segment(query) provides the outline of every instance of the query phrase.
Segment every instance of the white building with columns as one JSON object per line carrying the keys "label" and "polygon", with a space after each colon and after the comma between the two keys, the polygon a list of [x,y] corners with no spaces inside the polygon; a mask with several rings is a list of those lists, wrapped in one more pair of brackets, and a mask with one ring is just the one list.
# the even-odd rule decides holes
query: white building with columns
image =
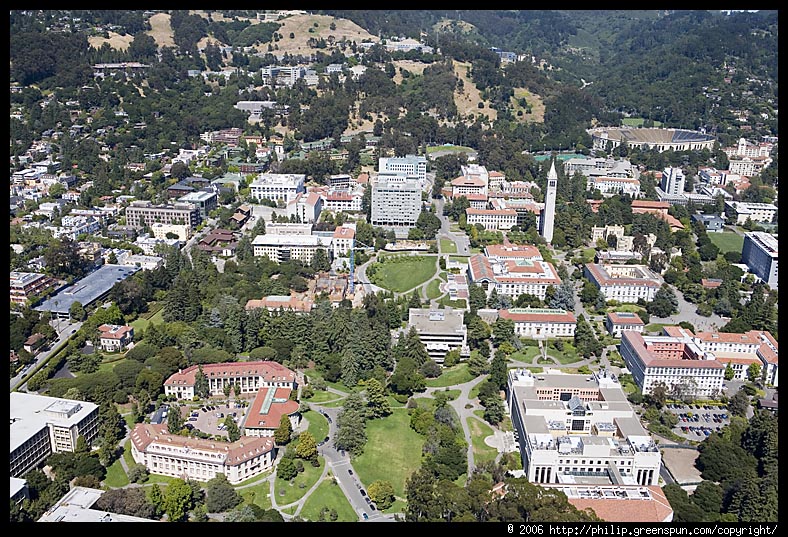
{"label": "white building with columns", "polygon": [[565,485],[585,484],[630,486],[634,487],[657,485],[662,463],[660,451],[630,405],[618,381],[603,371],[589,375],[566,374],[549,368],[542,373],[533,373],[525,369],[512,369],[508,371],[507,394],[507,405],[514,429],[518,433],[520,451],[525,475],[531,483]]}

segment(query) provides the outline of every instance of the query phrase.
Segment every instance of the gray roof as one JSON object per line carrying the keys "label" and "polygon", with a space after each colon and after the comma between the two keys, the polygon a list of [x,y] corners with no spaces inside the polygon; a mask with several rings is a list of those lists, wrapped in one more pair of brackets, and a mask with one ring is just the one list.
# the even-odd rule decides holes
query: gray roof
{"label": "gray roof", "polygon": [[10,417],[12,421],[10,425],[10,452],[12,452],[50,423],[68,427],[78,423],[99,407],[95,403],[71,400],[18,392],[10,392]]}
{"label": "gray roof", "polygon": [[74,284],[62,290],[33,309],[40,311],[49,311],[58,313],[67,314],[72,304],[77,301],[86,306],[92,303],[111,289],[116,283],[125,279],[140,269],[135,266],[125,266],[109,264],[105,264],[97,270],[89,274]]}

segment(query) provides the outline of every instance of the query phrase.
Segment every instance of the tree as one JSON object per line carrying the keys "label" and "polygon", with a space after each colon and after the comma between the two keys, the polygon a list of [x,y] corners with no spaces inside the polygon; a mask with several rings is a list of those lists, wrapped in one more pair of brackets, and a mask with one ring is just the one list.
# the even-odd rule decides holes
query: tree
{"label": "tree", "polygon": [[366,383],[367,414],[370,419],[381,418],[389,415],[393,412],[384,393],[384,387],[376,378],[370,378]]}
{"label": "tree", "polygon": [[192,488],[185,480],[175,478],[171,481],[163,495],[162,507],[170,522],[180,522],[185,521],[189,510],[192,508]]}
{"label": "tree", "polygon": [[279,426],[276,430],[274,434],[274,438],[277,445],[285,445],[289,443],[292,432],[292,427],[290,421],[289,416],[285,415],[282,415]]}
{"label": "tree", "polygon": [[288,481],[294,478],[298,473],[293,459],[289,457],[285,457],[280,460],[277,466],[277,478]]}
{"label": "tree", "polygon": [[297,444],[295,450],[296,455],[302,459],[317,462],[318,453],[316,443],[314,437],[308,430],[299,435]]}
{"label": "tree", "polygon": [[728,362],[725,369],[724,375],[725,381],[729,381],[733,379],[735,375],[735,372],[732,366],[731,362]]}
{"label": "tree", "polygon": [[145,488],[139,488],[128,488],[110,489],[103,493],[97,500],[94,506],[95,509],[115,513],[143,518],[156,519],[156,508],[148,499],[146,495]]}
{"label": "tree", "polygon": [[761,379],[761,364],[754,362],[748,366],[747,371],[748,381],[755,383],[756,381]]}
{"label": "tree", "polygon": [[86,317],[86,313],[84,308],[79,301],[74,301],[71,305],[69,309],[69,314],[70,318],[74,321],[84,321]]}
{"label": "tree", "polygon": [[197,396],[201,398],[208,398],[210,394],[209,383],[207,378],[202,369],[202,365],[198,365],[198,370],[195,375],[195,380],[194,391]]}
{"label": "tree", "polygon": [[325,249],[321,248],[317,248],[311,261],[310,265],[315,271],[319,271],[323,272],[328,271],[331,267],[330,261],[327,253]]}
{"label": "tree", "polygon": [[182,417],[181,412],[180,406],[176,404],[172,404],[168,411],[168,416],[167,425],[168,431],[172,434],[178,434],[183,427],[184,423],[183,415]]}
{"label": "tree", "polygon": [[376,505],[379,509],[384,510],[389,508],[393,503],[395,499],[395,492],[393,486],[389,481],[382,480],[378,480],[373,482],[368,486],[367,491],[369,497]]}
{"label": "tree", "polygon": [[728,405],[732,415],[739,416],[746,416],[747,410],[750,405],[750,399],[746,392],[742,388],[733,395],[730,399]]}
{"label": "tree", "polygon": [[128,475],[129,481],[132,483],[140,483],[144,482],[147,478],[149,474],[147,467],[144,464],[138,463],[133,465],[129,468]]}
{"label": "tree", "polygon": [[214,513],[218,513],[227,511],[235,507],[242,501],[242,497],[238,494],[233,486],[229,483],[225,474],[220,473],[206,483],[206,506],[209,512]]}
{"label": "tree", "polygon": [[224,422],[228,435],[229,442],[234,442],[241,437],[240,431],[237,424],[231,415],[226,415]]}
{"label": "tree", "polygon": [[661,288],[656,292],[654,298],[647,306],[647,310],[649,314],[664,318],[669,316],[678,311],[678,301],[675,294],[667,284],[663,284]]}

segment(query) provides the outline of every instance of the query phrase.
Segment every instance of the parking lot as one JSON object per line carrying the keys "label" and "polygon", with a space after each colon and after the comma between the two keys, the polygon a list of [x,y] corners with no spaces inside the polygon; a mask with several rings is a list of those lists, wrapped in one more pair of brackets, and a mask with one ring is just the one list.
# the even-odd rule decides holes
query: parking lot
{"label": "parking lot", "polygon": [[730,423],[730,416],[726,405],[712,405],[694,404],[690,405],[668,404],[667,409],[679,418],[678,424],[673,428],[673,432],[689,440],[702,441],[714,431],[719,431],[725,426]]}
{"label": "parking lot", "polygon": [[230,406],[225,404],[207,403],[199,408],[190,408],[189,413],[185,418],[185,426],[190,426],[208,434],[227,436],[223,423],[227,415],[236,414],[236,421],[240,426],[245,411],[245,407],[240,406],[240,403],[234,403]]}

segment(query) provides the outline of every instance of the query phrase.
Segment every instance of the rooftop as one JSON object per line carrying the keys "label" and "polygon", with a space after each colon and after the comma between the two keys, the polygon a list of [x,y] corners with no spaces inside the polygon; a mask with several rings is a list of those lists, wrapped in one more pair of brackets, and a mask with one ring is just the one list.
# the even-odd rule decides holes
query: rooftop
{"label": "rooftop", "polygon": [[89,274],[74,284],[62,290],[55,295],[50,297],[34,309],[38,311],[49,311],[67,315],[71,306],[75,302],[79,302],[85,307],[92,303],[111,289],[116,283],[124,280],[141,269],[135,266],[125,266],[109,264],[105,264],[95,271]]}

